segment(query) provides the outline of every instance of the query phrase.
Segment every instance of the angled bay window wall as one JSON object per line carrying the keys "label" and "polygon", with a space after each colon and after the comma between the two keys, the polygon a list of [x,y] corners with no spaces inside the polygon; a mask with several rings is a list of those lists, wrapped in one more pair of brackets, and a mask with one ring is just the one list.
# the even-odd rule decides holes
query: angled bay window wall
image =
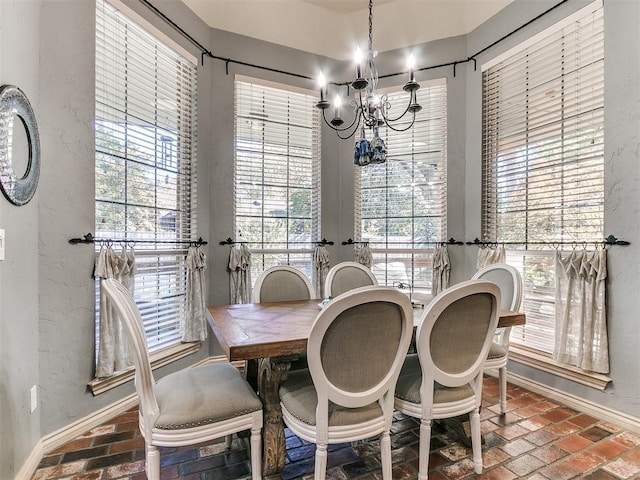
{"label": "angled bay window wall", "polygon": [[[355,232],[356,240],[369,243],[373,256],[372,270],[381,285],[410,285],[417,299],[421,293],[431,294],[433,249],[446,238],[446,225],[447,101],[447,89],[444,79],[424,84],[418,92],[419,101],[423,108],[416,115],[415,125],[405,131],[397,131],[387,127],[380,127],[380,135],[386,144],[388,152],[386,163],[356,167],[355,184]],[[389,112],[391,118],[399,117],[406,102],[406,93],[399,88],[388,93],[390,102],[398,111]],[[396,127],[401,130],[409,126],[410,118]]]}
{"label": "angled bay window wall", "polygon": [[[150,352],[157,351],[180,342],[186,305],[186,246],[170,242],[190,240],[196,236],[195,174],[196,94],[196,60],[170,40],[135,16],[117,2],[96,1],[96,108],[95,131],[95,181],[96,237],[114,239],[113,250],[135,245],[137,272],[135,276],[135,298],[142,315]],[[100,335],[98,311],[96,315],[97,343]]]}
{"label": "angled bay window wall", "polygon": [[555,287],[554,242],[575,243],[581,248],[583,242],[602,240],[604,236],[604,61],[603,10],[600,2],[596,2],[483,67],[483,239],[518,244],[507,248],[507,261],[520,269],[524,282],[523,309],[527,316],[527,326],[512,329],[511,342],[550,356],[554,349],[556,308]]}
{"label": "angled bay window wall", "polygon": [[315,106],[315,94],[288,86],[237,76],[235,83],[235,176],[234,180],[236,240],[244,240],[252,252],[252,276],[254,280],[263,270],[276,265],[290,265],[300,269],[311,279],[314,242],[320,238],[320,116]]}

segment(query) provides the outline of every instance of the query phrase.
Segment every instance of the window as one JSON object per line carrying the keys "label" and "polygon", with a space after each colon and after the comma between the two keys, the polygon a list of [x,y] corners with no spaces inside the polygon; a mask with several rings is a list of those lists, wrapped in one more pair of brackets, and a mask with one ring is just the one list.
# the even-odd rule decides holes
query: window
{"label": "window", "polygon": [[[581,242],[603,240],[604,167],[603,104],[604,73],[603,14],[601,5],[593,5],[532,39],[526,45],[504,55],[485,68],[483,74],[483,239],[523,244],[523,250],[508,251],[507,261],[521,269],[525,287],[523,305],[528,325],[512,330],[511,341],[548,353],[553,352],[555,329],[555,277],[552,242]],[[531,243],[549,243],[538,248]]]}
{"label": "window", "polygon": [[303,270],[311,279],[313,242],[320,238],[320,119],[313,94],[285,86],[237,76],[235,87],[235,228],[252,249],[252,275],[254,279],[264,270],[275,265],[290,265]]}
{"label": "window", "polygon": [[171,242],[191,239],[196,220],[195,199],[196,69],[194,60],[168,46],[159,32],[155,36],[117,9],[102,0],[96,0],[96,68],[95,171],[96,237],[115,239],[115,248],[123,240],[135,240],[137,272],[135,280],[135,299],[141,311],[150,352],[180,342],[182,319],[185,313],[185,264],[186,250]]}
{"label": "window", "polygon": [[[418,91],[419,101],[423,108],[417,115],[414,126],[402,133],[385,127],[380,127],[380,135],[385,142],[388,150],[387,163],[356,167],[355,184],[355,235],[357,240],[369,242],[373,255],[372,270],[381,285],[393,285],[399,282],[412,285],[415,293],[431,293],[432,262],[434,242],[444,241],[446,234],[446,224],[447,90],[443,80],[425,85]],[[398,117],[406,106],[407,94],[400,90],[388,94],[393,109],[390,114],[391,119]],[[411,120],[408,114],[408,121],[395,128],[406,128]]]}

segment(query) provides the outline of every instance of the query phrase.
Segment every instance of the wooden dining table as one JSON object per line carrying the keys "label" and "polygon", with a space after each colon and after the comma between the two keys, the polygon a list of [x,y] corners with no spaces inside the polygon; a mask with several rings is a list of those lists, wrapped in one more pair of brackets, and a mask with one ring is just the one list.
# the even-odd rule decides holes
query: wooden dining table
{"label": "wooden dining table", "polygon": [[[284,466],[286,449],[282,413],[279,400],[279,387],[282,381],[286,380],[291,363],[306,351],[307,341],[313,322],[321,309],[319,299],[312,300],[251,304],[239,304],[208,307],[207,318],[212,330],[229,361],[248,361],[257,363],[257,376],[254,382],[264,407],[263,446],[263,475],[271,475],[280,472]],[[498,327],[507,327],[525,324],[525,314],[502,310],[500,314]],[[422,316],[424,309],[414,308],[414,325],[418,324]]]}

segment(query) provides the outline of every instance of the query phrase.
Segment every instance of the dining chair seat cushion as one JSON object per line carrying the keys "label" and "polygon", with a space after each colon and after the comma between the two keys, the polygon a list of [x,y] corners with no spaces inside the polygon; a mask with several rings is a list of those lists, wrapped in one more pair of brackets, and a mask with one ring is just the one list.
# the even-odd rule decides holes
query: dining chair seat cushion
{"label": "dining chair seat cushion", "polygon": [[[316,410],[318,402],[317,395],[309,370],[290,371],[288,378],[280,387],[280,398],[283,405],[293,416],[305,424],[316,425]],[[382,417],[383,412],[377,402],[360,408],[345,408],[330,402],[329,407],[329,426],[353,425]]]}
{"label": "dining chair seat cushion", "polygon": [[263,409],[262,404],[258,397],[234,366],[228,363],[221,363],[185,369],[166,376],[156,383],[155,391],[160,414],[156,422],[156,428],[164,430],[172,430],[190,428],[222,421]]}
{"label": "dining chair seat cushion", "polygon": [[495,342],[493,342],[490,348],[487,358],[490,359],[496,359],[500,358],[507,357],[508,353],[507,349],[506,349],[500,345]]}
{"label": "dining chair seat cushion", "polygon": [[[422,375],[421,368],[417,354],[409,354],[404,362],[396,388],[395,396],[406,401],[417,404],[421,404],[420,389],[422,381]],[[446,387],[441,385],[436,382],[434,386],[434,404],[440,404],[453,402],[465,399],[474,395],[473,389],[467,384],[461,387]]]}

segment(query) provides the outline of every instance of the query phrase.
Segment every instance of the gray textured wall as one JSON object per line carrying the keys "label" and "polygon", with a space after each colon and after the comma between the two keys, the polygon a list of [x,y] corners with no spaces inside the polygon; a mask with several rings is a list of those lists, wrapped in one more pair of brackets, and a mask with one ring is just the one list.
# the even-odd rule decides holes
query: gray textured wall
{"label": "gray textured wall", "polygon": [[[7,259],[0,265],[0,478],[13,478],[39,439],[133,392],[130,383],[94,398],[85,388],[92,375],[93,327],[92,247],[68,245],[68,239],[93,230],[94,3],[86,0],[11,2],[0,0],[0,82],[20,85],[32,101],[40,126],[43,156],[41,180],[36,197],[28,206],[17,208],[0,198],[0,228],[7,229]],[[639,417],[640,368],[635,351],[639,336],[636,318],[640,237],[638,217],[638,164],[640,36],[640,4],[634,0],[607,0],[605,13],[606,45],[606,232],[633,242],[630,247],[611,248],[609,311],[613,384],[604,394],[514,363],[510,368],[515,372],[602,405]],[[198,233],[209,241],[209,302],[219,304],[228,302],[228,278],[226,271],[228,248],[216,244],[233,234],[233,82],[235,73],[315,89],[314,82],[232,65],[226,76],[223,62],[206,59],[199,72]],[[469,65],[458,67],[455,79],[451,67],[418,73],[418,80],[446,77],[448,88],[448,166],[449,236],[465,240],[479,235],[481,108],[480,74]],[[157,0],[154,4],[216,54],[315,77],[320,67],[340,82],[351,77],[351,67],[320,57],[208,28],[183,5],[172,0]],[[329,248],[333,262],[352,259],[353,251],[339,242],[353,236],[353,189],[352,142],[339,140],[325,127],[322,144],[322,235],[337,244]],[[468,37],[454,37],[418,47],[421,66],[462,59],[551,6],[555,1],[518,0]],[[453,283],[472,276],[475,264],[476,247],[455,247],[451,249]],[[485,61],[585,3],[581,0],[571,1],[552,15],[481,57]],[[127,0],[127,4],[192,52],[198,52],[136,0]],[[206,349],[158,372],[158,377],[220,350],[212,340]],[[381,72],[402,70],[398,52],[381,53],[377,61]],[[42,403],[33,415],[29,413],[29,389],[38,384]]]}
{"label": "gray textured wall", "polygon": [[[0,194],[0,227],[6,230],[5,260],[0,263],[0,478],[13,478],[13,473],[19,469],[41,435],[40,424],[40,409],[30,414],[29,389],[39,383],[38,352],[39,277],[38,264],[39,204],[43,201],[39,190],[29,204],[21,207],[13,206]],[[38,2],[3,2],[0,9],[0,85],[12,84],[21,88],[28,98],[36,114],[40,122],[41,96],[38,83],[39,69],[38,57],[40,12]],[[22,175],[27,164],[24,157],[18,163],[17,174]],[[15,130],[24,139],[23,130]],[[20,128],[19,121],[15,127]]]}
{"label": "gray textured wall", "polygon": [[[132,382],[94,397],[86,388],[93,375],[93,313],[94,291],[91,277],[94,257],[92,245],[69,245],[68,240],[94,230],[94,146],[93,129],[94,109],[95,3],[90,1],[67,0],[54,2],[42,1],[40,60],[40,90],[43,101],[41,110],[43,163],[39,208],[40,242],[36,250],[39,263],[40,322],[39,326],[40,352],[41,428],[44,436],[133,392]],[[198,189],[200,195],[202,235],[206,235],[208,216],[206,197],[208,174],[208,147],[205,141],[198,152],[203,164],[199,171],[203,173]],[[194,35],[206,35],[208,31],[187,8],[172,2],[159,2],[177,22],[188,22]],[[129,0],[128,5],[196,55],[196,50],[139,2]],[[199,79],[199,108],[206,122],[210,91],[206,65]],[[157,377],[188,365],[208,355],[208,348],[203,348],[199,353],[160,370]]]}

